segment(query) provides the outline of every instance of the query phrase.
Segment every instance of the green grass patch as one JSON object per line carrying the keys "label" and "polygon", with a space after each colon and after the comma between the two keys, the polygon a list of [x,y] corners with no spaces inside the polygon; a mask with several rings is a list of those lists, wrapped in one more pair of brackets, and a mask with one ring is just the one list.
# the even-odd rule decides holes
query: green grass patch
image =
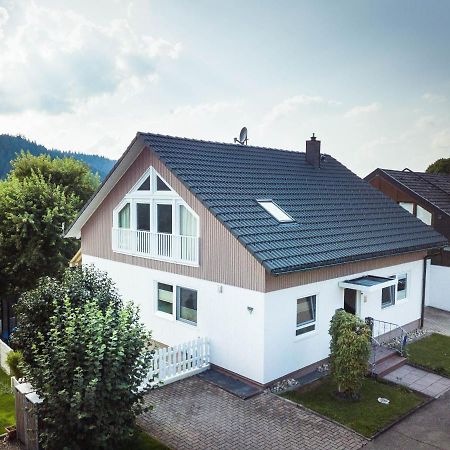
{"label": "green grass patch", "polygon": [[140,430],[136,430],[136,431],[129,441],[124,444],[119,450],[131,450],[129,449],[138,450],[169,450],[169,448],[152,437],[146,433]]}
{"label": "green grass patch", "polygon": [[3,434],[6,426],[10,426],[15,424],[15,402],[14,397],[11,393],[10,386],[10,378],[5,372],[0,369],[0,434]]}
{"label": "green grass patch", "polygon": [[[285,398],[301,404],[319,413],[347,426],[352,429],[367,437],[371,437],[377,432],[389,425],[414,408],[424,402],[424,398],[402,387],[379,382],[368,378],[364,379],[361,394],[361,399],[357,401],[344,400],[336,397],[336,386],[329,376],[308,386],[281,394]],[[390,405],[385,405],[377,402],[379,397],[390,399]]]}
{"label": "green grass patch", "polygon": [[408,360],[412,363],[429,369],[432,371],[445,376],[450,377],[450,337],[435,333],[424,338],[409,344],[407,347]]}

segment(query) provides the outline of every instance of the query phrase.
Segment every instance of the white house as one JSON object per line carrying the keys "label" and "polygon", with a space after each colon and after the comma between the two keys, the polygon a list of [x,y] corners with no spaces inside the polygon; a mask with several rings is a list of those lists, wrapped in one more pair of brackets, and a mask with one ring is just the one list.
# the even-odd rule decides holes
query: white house
{"label": "white house", "polygon": [[262,385],[294,372],[311,370],[327,358],[329,350],[329,322],[336,309],[341,308],[358,315],[409,327],[418,327],[423,303],[423,265],[427,250],[445,245],[445,239],[329,156],[320,153],[320,142],[313,137],[307,143],[305,153],[139,133],[67,232],[68,237],[81,238],[83,264],[92,264],[108,273],[116,283],[122,295],[140,305],[143,319],[152,331],[154,339],[164,344],[173,345],[199,337],[208,337],[211,347],[211,361],[215,366]]}

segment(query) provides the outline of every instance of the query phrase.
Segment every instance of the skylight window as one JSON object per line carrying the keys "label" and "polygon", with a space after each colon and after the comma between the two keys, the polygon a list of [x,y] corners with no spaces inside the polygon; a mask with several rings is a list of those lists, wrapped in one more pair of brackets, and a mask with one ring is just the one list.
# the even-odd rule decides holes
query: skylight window
{"label": "skylight window", "polygon": [[295,220],[290,216],[271,200],[257,200],[260,205],[279,222],[283,223],[292,222]]}

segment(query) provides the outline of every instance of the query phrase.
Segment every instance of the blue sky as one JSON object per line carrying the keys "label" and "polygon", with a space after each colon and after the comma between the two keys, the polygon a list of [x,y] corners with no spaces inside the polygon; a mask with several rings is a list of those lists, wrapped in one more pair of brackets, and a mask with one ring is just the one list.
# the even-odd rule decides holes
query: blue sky
{"label": "blue sky", "polygon": [[314,131],[322,141],[322,149],[362,176],[379,167],[420,170],[439,157],[450,157],[450,26],[450,2],[444,1],[240,1],[122,1],[0,0],[0,132],[19,133],[48,146],[119,157],[138,130],[231,142],[243,125],[247,125],[251,144],[303,150],[307,137]]}

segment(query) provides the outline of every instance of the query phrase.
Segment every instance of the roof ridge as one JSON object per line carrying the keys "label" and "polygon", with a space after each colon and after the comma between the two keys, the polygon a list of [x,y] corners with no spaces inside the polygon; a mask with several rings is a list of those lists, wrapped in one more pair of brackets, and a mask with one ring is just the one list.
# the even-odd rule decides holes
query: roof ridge
{"label": "roof ridge", "polygon": [[[284,149],[278,148],[261,146],[253,145],[246,145],[244,146],[233,143],[224,142],[185,137],[178,136],[168,135],[157,133],[144,132],[138,131],[136,134],[144,137],[147,136],[151,136],[165,138],[177,139],[185,141],[192,141],[202,143],[230,146],[238,148],[240,146],[247,148],[252,148],[283,152],[292,153],[305,153],[305,151]],[[327,156],[332,157],[329,153],[320,153]]]}
{"label": "roof ridge", "polygon": [[441,191],[448,195],[450,195],[450,193],[438,185],[437,185],[423,176],[421,174],[411,170],[412,169],[406,168],[402,171],[405,172],[411,173],[415,175],[422,180],[423,180]]}

